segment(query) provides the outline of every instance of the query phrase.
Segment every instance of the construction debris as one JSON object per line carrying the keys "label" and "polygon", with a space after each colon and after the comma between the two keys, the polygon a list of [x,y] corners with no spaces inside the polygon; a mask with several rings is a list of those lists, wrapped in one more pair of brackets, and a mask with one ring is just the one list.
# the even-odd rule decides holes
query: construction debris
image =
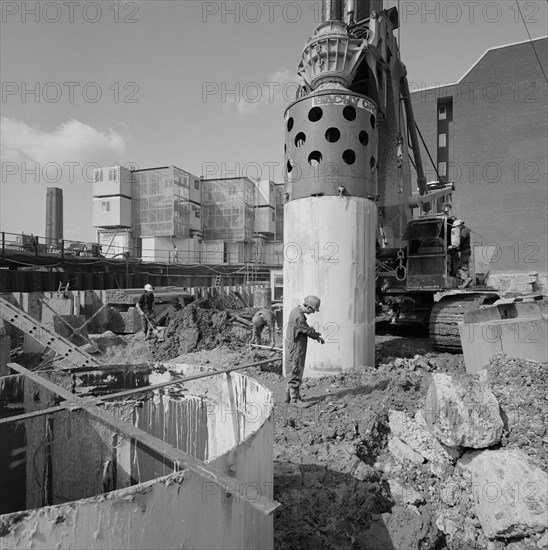
{"label": "construction debris", "polygon": [[[376,336],[378,365],[350,373],[304,381],[303,394],[309,407],[301,410],[283,403],[286,382],[275,369],[252,368],[250,373],[272,389],[276,406],[275,424],[275,477],[274,498],[284,504],[275,517],[275,548],[282,550],[294,548],[346,548],[350,549],[409,548],[459,550],[537,550],[547,544],[540,518],[546,512],[545,501],[522,489],[523,483],[544,483],[548,458],[548,434],[546,428],[548,373],[547,365],[500,355],[491,358],[487,369],[478,374],[466,374],[463,355],[433,354],[424,338]],[[102,363],[147,363],[184,356],[183,361],[209,368],[228,368],[267,357],[270,351],[281,349],[282,331],[276,330],[276,348],[249,346],[249,324],[255,308],[219,309],[227,298],[224,294],[220,300],[204,298],[179,310],[165,312],[166,342],[145,341],[142,333],[123,337],[110,333],[89,336],[103,352]],[[479,482],[486,488],[488,500],[494,483],[504,487],[507,482],[519,487],[519,492],[507,493],[505,498],[520,498],[514,507],[503,498],[501,510],[473,492]],[[530,477],[520,476],[516,462],[527,467]],[[473,446],[489,445],[489,449],[475,450]],[[458,441],[446,438],[447,433],[458,436]]]}
{"label": "construction debris", "polygon": [[179,355],[204,349],[211,349],[223,344],[230,339],[226,331],[228,327],[228,316],[226,312],[203,309],[194,304],[190,304],[181,310],[173,313],[169,316],[169,322],[165,331],[165,341],[157,344],[153,352],[156,361],[173,359]]}

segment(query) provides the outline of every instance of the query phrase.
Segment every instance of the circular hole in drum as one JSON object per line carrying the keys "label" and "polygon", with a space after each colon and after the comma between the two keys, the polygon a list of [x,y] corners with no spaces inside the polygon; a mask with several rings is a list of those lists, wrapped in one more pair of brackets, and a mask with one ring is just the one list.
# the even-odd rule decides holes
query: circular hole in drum
{"label": "circular hole in drum", "polygon": [[308,115],[308,119],[312,122],[316,122],[320,120],[322,118],[323,114],[323,110],[319,107],[314,107],[309,111]]}
{"label": "circular hole in drum", "polygon": [[340,132],[337,128],[333,127],[332,127],[325,131],[325,138],[328,142],[333,143],[337,142],[340,138]]}
{"label": "circular hole in drum", "polygon": [[291,117],[290,117],[287,122],[287,131],[290,132],[291,132],[292,129],[294,124],[294,119]]}
{"label": "circular hole in drum", "polygon": [[308,157],[308,161],[311,167],[318,167],[322,160],[322,154],[318,151],[312,151]]}
{"label": "circular hole in drum", "polygon": [[347,105],[343,110],[343,115],[346,120],[351,121],[355,120],[356,118],[356,110],[353,106]]}
{"label": "circular hole in drum", "polygon": [[356,155],[354,151],[349,149],[348,149],[343,152],[342,157],[343,160],[346,164],[351,165],[355,163],[356,159]]}
{"label": "circular hole in drum", "polygon": [[288,159],[286,167],[287,168],[287,172],[289,175],[293,169],[293,164],[291,160],[292,159]]}
{"label": "circular hole in drum", "polygon": [[295,146],[298,148],[303,146],[306,141],[306,135],[302,132],[300,132],[296,135],[295,140]]}

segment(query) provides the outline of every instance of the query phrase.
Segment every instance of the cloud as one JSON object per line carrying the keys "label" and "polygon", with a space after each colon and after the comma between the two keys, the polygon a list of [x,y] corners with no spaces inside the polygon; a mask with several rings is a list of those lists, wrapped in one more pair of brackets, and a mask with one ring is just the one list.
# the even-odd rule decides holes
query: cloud
{"label": "cloud", "polygon": [[223,103],[223,112],[227,114],[234,112],[241,116],[252,115],[256,114],[268,106],[287,106],[295,99],[298,86],[302,83],[302,79],[293,71],[284,66],[277,68],[260,81],[243,82],[226,85],[227,91],[224,95],[221,88],[221,96]]}
{"label": "cloud", "polygon": [[124,136],[111,129],[102,132],[77,120],[73,119],[59,125],[55,130],[48,132],[11,118],[2,117],[0,123],[0,133],[1,155],[4,162],[33,162],[42,164],[51,163],[96,163],[102,166],[124,162],[126,147]]}

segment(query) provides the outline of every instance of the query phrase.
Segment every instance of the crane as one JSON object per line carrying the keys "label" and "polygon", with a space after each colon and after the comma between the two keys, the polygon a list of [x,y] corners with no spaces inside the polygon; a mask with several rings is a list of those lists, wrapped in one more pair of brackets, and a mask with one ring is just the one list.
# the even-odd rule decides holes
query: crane
{"label": "crane", "polygon": [[[322,310],[317,316],[317,327],[328,345],[309,349],[309,373],[319,375],[374,363],[375,318],[379,307],[389,311],[393,321],[430,322],[435,345],[442,349],[461,349],[455,318],[466,309],[498,299],[495,293],[458,289],[460,281],[453,271],[448,251],[453,184],[447,181],[427,182],[423,171],[419,140],[410,97],[406,68],[401,59],[395,31],[400,26],[397,8],[383,9],[383,0],[325,0],[322,5],[322,21],[305,44],[298,70],[303,82],[295,100],[285,110],[285,172],[284,239],[287,252],[284,258],[284,315],[310,292],[322,296]],[[452,295],[434,304],[434,294],[448,292]],[[416,183],[411,182],[411,161],[416,171]]]}

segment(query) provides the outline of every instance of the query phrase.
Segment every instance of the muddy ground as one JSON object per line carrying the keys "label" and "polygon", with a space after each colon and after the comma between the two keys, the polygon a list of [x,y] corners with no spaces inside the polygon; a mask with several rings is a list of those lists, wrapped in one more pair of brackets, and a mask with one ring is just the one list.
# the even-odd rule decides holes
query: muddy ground
{"label": "muddy ground", "polygon": [[[389,410],[405,411],[412,417],[422,404],[433,372],[466,373],[462,355],[433,353],[426,333],[380,325],[376,329],[376,366],[334,376],[305,380],[302,391],[307,407],[284,404],[285,382],[281,372],[281,360],[263,368],[253,367],[245,371],[270,389],[274,397],[274,498],[282,504],[274,517],[275,549],[332,550],[503,550],[532,550],[538,548],[534,538],[517,541],[487,541],[474,514],[468,480],[454,470],[435,475],[427,465],[401,464],[387,450]],[[219,368],[248,364],[268,358],[279,358],[277,353],[249,348],[250,331],[229,321],[225,314],[185,308],[171,319],[163,342],[145,341],[143,334],[121,337],[108,332],[94,339],[102,353],[97,357],[104,363],[147,363],[170,360]],[[546,392],[548,388],[546,369],[540,370],[528,362],[504,361],[496,368],[504,374],[493,375],[498,401],[506,403],[520,398],[531,413],[518,418],[520,424],[508,431],[504,445],[521,448],[541,464],[548,459],[548,440],[546,436]],[[436,524],[442,515],[451,535],[445,535]],[[544,378],[541,385],[533,384],[541,371]],[[277,331],[277,345],[281,347],[282,335]]]}
{"label": "muddy ground", "polygon": [[[379,325],[376,340],[376,367],[335,376],[305,380],[301,391],[308,407],[302,408],[284,403],[285,385],[280,362],[265,368],[252,368],[245,371],[272,390],[274,398],[274,455],[275,499],[282,504],[274,519],[276,549],[396,550],[444,548],[443,537],[435,525],[435,515],[428,501],[427,486],[424,500],[417,506],[396,501],[386,480],[395,477],[390,471],[391,460],[385,448],[388,434],[387,411],[393,409],[415,413],[426,393],[432,372],[465,372],[462,355],[440,354],[433,353],[426,335],[420,331],[391,330]],[[187,311],[173,319],[166,332],[166,342],[145,342],[142,335],[123,337],[106,334],[96,341],[104,353],[103,361],[113,363],[130,361],[138,363],[160,360],[171,360],[220,368],[280,357],[274,352],[253,350],[247,346],[249,331],[229,328],[225,317],[216,314],[208,321],[201,312]],[[416,365],[411,361],[400,364],[403,359],[418,357]],[[281,346],[281,333],[277,331],[277,343]],[[201,322],[204,336],[199,338]],[[214,332],[225,327],[224,334]]]}

